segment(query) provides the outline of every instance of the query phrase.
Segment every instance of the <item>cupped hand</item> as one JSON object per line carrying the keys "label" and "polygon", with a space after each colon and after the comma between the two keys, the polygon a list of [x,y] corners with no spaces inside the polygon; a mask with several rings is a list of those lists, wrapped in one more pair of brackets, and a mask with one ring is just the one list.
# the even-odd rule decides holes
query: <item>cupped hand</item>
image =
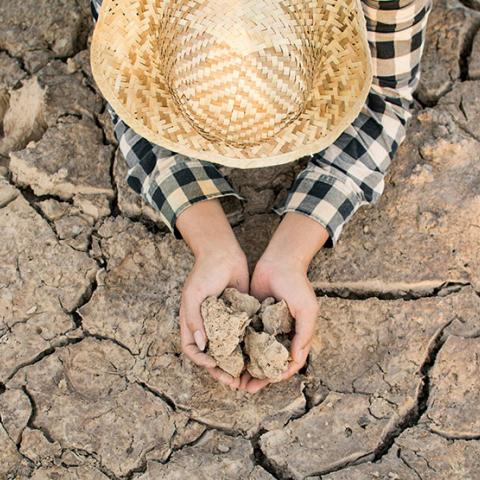
{"label": "cupped hand", "polygon": [[[255,269],[251,281],[250,294],[261,300],[270,296],[279,300],[284,299],[295,321],[295,334],[292,341],[290,352],[291,360],[287,369],[280,377],[280,381],[288,379],[301,369],[305,363],[310,350],[312,337],[314,333],[318,311],[318,305],[315,294],[306,274],[300,266],[283,258],[267,260],[260,260]],[[240,388],[254,394],[269,383],[273,383],[271,379],[255,379],[247,372],[241,376]]]}
{"label": "cupped hand", "polygon": [[[270,295],[277,300],[285,300],[295,321],[295,332],[290,349],[291,360],[288,367],[281,377],[279,381],[288,379],[301,369],[305,363],[310,351],[312,338],[314,334],[319,308],[315,293],[307,275],[308,267],[313,257],[328,239],[329,233],[320,223],[302,214],[295,212],[288,212],[274,234],[267,248],[258,262],[253,273],[250,286],[250,294],[262,300]],[[270,383],[272,379],[255,379],[246,371],[242,376],[239,388],[254,394]]]}
{"label": "cupped hand", "polygon": [[201,313],[201,303],[209,296],[219,296],[226,287],[234,287],[243,292],[248,292],[249,284],[249,274],[246,256],[240,246],[218,200],[214,198],[198,202],[190,206],[179,214],[176,224],[178,229],[191,249],[195,257],[195,263],[183,286],[179,313],[181,342],[182,352],[196,364],[206,368],[213,378],[234,388],[239,386],[240,378],[234,378],[226,372],[217,367],[214,359],[203,351],[206,346],[207,340]]}
{"label": "cupped hand", "polygon": [[201,303],[209,296],[219,296],[226,287],[233,287],[244,293],[248,293],[249,285],[249,275],[247,261],[242,252],[236,252],[228,253],[223,251],[198,257],[183,287],[180,308],[180,329],[182,350],[186,356],[198,365],[206,368],[213,378],[233,388],[238,388],[240,381],[240,377],[235,378],[216,366],[216,361],[210,356],[203,352],[207,342],[201,311]]}

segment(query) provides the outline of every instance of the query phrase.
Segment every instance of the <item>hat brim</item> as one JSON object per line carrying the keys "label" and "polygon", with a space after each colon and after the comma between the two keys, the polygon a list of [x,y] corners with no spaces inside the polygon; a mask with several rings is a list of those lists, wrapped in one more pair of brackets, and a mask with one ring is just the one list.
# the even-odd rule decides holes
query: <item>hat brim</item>
{"label": "hat brim", "polygon": [[[236,168],[250,168],[283,164],[323,150],[336,140],[358,115],[364,105],[372,84],[372,63],[367,38],[366,26],[360,0],[342,0],[342,5],[350,10],[351,21],[346,25],[349,42],[343,53],[329,60],[326,76],[317,75],[304,110],[274,136],[252,146],[238,147],[206,138],[185,117],[176,104],[162,74],[161,66],[156,63],[154,56],[139,40],[155,20],[155,14],[151,8],[143,12],[141,21],[135,10],[141,2],[133,2],[129,0],[103,0],[93,35],[90,49],[92,74],[97,85],[102,94],[122,120],[137,133],[152,142],[170,150],[193,158]],[[335,76],[341,80],[330,86],[324,78],[331,78],[331,68],[336,68]],[[334,3],[339,0],[326,0]]]}

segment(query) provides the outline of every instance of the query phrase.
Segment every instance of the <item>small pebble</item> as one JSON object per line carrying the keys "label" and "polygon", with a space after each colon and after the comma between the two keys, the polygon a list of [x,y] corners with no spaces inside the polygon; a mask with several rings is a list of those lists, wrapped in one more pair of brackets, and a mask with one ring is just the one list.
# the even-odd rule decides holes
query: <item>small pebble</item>
{"label": "small pebble", "polygon": [[222,453],[226,453],[230,451],[230,447],[227,447],[229,446],[223,444],[219,444],[217,448]]}
{"label": "small pebble", "polygon": [[34,313],[37,309],[37,305],[32,306],[28,311],[27,309],[26,314],[30,314]]}

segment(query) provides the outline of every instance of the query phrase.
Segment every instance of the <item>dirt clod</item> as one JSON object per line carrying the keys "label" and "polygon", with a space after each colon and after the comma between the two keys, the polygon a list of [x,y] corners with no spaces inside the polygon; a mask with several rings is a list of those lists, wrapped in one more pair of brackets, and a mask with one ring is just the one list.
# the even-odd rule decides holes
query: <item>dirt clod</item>
{"label": "dirt clod", "polygon": [[262,319],[265,331],[271,335],[275,335],[283,333],[288,333],[291,331],[293,323],[293,318],[290,313],[286,302],[282,298],[281,302],[266,304],[262,313]]}
{"label": "dirt clod", "polygon": [[246,312],[250,316],[254,315],[259,310],[261,306],[259,301],[254,297],[244,293],[240,292],[234,288],[227,288],[223,293],[222,298],[234,309],[238,311]]}
{"label": "dirt clod", "polygon": [[245,351],[250,359],[247,365],[247,370],[253,377],[260,378],[270,378],[273,380],[279,380],[280,375],[288,367],[288,362],[289,352],[274,336],[264,332],[255,332],[252,328],[248,328],[245,338]]}
{"label": "dirt clod", "polygon": [[201,311],[208,340],[208,352],[217,362],[218,366],[235,377],[239,375],[243,368],[243,359],[241,355],[241,351],[237,348],[243,336],[245,329],[251,320],[247,313],[228,306],[222,298],[208,297],[202,304]]}
{"label": "dirt clod", "polygon": [[[293,319],[284,300],[276,303],[274,298],[267,298],[261,303],[254,297],[240,292],[233,288],[227,288],[219,298],[212,296],[208,297],[202,304],[201,311],[208,340],[207,352],[216,360],[219,367],[236,378],[246,369],[253,376],[257,378],[270,378],[277,382],[281,374],[288,366],[289,351],[274,335],[291,332]],[[247,360],[245,364],[244,356]]]}

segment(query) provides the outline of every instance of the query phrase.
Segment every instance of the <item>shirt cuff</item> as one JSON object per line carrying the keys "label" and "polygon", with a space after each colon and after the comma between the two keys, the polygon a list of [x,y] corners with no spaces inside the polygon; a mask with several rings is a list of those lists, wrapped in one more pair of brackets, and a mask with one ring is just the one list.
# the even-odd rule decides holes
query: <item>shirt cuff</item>
{"label": "shirt cuff", "polygon": [[323,246],[327,248],[335,248],[344,226],[360,206],[368,203],[359,196],[356,190],[337,177],[326,174],[318,175],[318,172],[312,172],[307,168],[298,175],[283,205],[273,209],[275,213],[282,215],[288,212],[296,212],[306,215],[321,224],[328,231],[329,237]]}
{"label": "shirt cuff", "polygon": [[215,165],[209,162],[193,159],[176,153],[169,159],[162,159],[158,168],[156,167],[147,177],[140,163],[129,169],[125,178],[130,187],[134,190],[158,212],[162,220],[177,240],[183,237],[176,227],[176,221],[179,215],[187,208],[200,201],[227,196],[234,196],[243,202],[245,198],[237,193]]}

